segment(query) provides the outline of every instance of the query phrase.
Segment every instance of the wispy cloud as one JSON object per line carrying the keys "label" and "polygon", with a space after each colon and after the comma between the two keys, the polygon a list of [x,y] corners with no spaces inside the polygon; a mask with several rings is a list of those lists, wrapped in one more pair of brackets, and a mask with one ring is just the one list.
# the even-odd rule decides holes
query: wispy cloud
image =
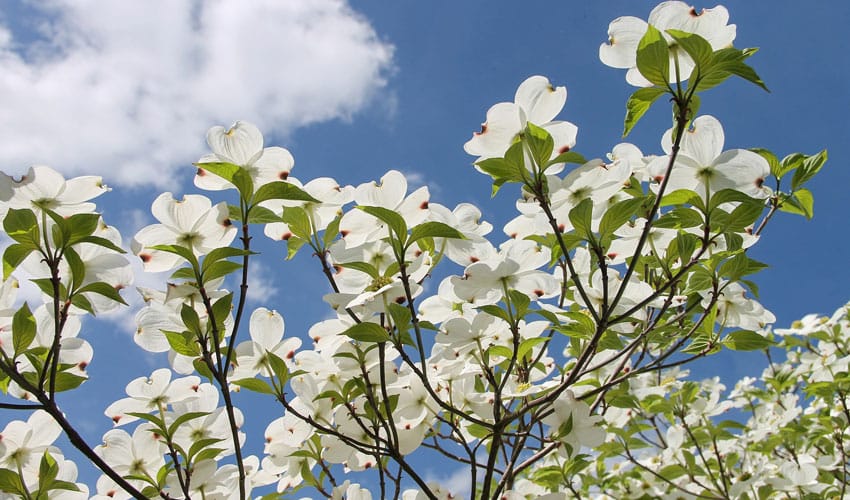
{"label": "wispy cloud", "polygon": [[[157,0],[141,2],[82,2],[67,0],[33,3],[39,19],[0,19],[0,126],[4,131],[4,146],[0,151],[0,164],[22,170],[32,163],[46,163],[67,174],[102,174],[108,184],[174,186],[174,169],[185,166],[205,151],[203,140],[207,127],[243,119],[254,122],[266,133],[286,134],[303,125],[333,119],[348,119],[386,86],[386,75],[392,70],[393,47],[379,38],[370,24],[341,0],[260,0],[249,2],[204,2]],[[36,43],[18,43],[10,27],[16,25],[37,26]]]}

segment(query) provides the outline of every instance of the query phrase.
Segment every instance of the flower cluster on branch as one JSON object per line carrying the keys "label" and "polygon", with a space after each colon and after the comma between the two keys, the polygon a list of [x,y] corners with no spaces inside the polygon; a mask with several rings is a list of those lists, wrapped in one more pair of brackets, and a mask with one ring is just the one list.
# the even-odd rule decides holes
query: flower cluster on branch
{"label": "flower cluster on branch", "polygon": [[[104,410],[115,426],[96,447],[85,442],[60,410],[60,394],[84,383],[94,348],[80,334],[82,316],[100,314],[125,303],[119,292],[133,282],[118,232],[104,223],[91,200],[108,190],[97,177],[64,178],[49,167],[34,167],[21,179],[0,175],[0,211],[7,236],[0,293],[0,386],[11,402],[1,407],[31,411],[28,420],[10,421],[0,435],[0,492],[31,498],[247,498],[260,492],[283,496],[304,487],[330,498],[451,498],[452,492],[424,476],[417,457],[435,457],[467,472],[470,498],[842,498],[846,492],[850,330],[847,308],[828,318],[809,316],[789,330],[770,331],[775,317],[760,304],[752,276],[766,266],[748,255],[778,210],[812,217],[812,195],[804,186],[823,166],[827,154],[777,156],[761,148],[724,150],[724,131],[717,117],[699,114],[700,94],[734,76],[765,87],[746,60],[756,51],[732,47],[736,30],[723,6],[698,13],[680,1],[659,4],[646,21],[623,17],[612,22],[599,56],[610,67],[628,69],[627,81],[639,87],[627,102],[626,136],[652,104],[672,102],[673,121],[655,154],[645,155],[635,144],[617,143],[605,158],[587,159],[577,151],[578,126],[559,119],[568,91],[537,74],[520,83],[513,101],[495,104],[464,148],[499,197],[518,187],[517,215],[497,233],[478,208],[465,202],[453,208],[432,201],[427,186],[412,191],[398,170],[355,187],[324,177],[302,182],[291,175],[295,161],[287,149],[266,146],[258,128],[244,121],[208,130],[209,152],[196,163],[195,187],[239,201],[234,205],[199,194],[161,194],[150,207],[157,222],[135,233],[130,249],[147,271],[172,273],[161,289],[138,289],[146,303],[136,315],[135,343],[148,352],[167,353],[169,365],[128,383],[125,396]],[[287,259],[304,250],[314,255],[316,273],[328,282],[329,316],[310,327],[306,339],[286,332],[283,314],[265,307],[246,309],[249,270],[258,256],[250,244],[258,230],[280,244]],[[692,381],[681,365],[725,350],[764,350],[769,365],[760,379],[744,378],[727,394],[718,379]],[[243,389],[274,399],[280,412],[268,418],[263,456],[244,455],[244,415],[236,405]],[[61,433],[104,473],[94,488],[77,482],[76,468],[53,443]],[[16,271],[24,271],[43,292],[43,304],[16,306]],[[446,278],[431,284],[437,265]],[[777,349],[787,352],[785,361],[773,362]]]}

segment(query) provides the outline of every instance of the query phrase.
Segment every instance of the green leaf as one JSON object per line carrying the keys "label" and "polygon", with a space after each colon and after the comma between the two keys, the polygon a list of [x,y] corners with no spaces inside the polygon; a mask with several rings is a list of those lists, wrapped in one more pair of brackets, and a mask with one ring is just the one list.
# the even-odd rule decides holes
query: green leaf
{"label": "green leaf", "polygon": [[716,279],[715,275],[710,271],[701,265],[695,267],[691,273],[687,283],[686,292],[699,292],[711,289],[713,286]]}
{"label": "green leaf", "polygon": [[751,48],[741,50],[733,47],[729,47],[715,51],[709,64],[705,65],[702,72],[700,81],[695,90],[699,92],[712,88],[721,83],[733,75],[738,76],[757,85],[767,91],[768,90],[764,83],[752,68],[743,62],[758,50]]}
{"label": "green leaf", "polygon": [[13,243],[6,248],[3,254],[3,279],[6,281],[15,270],[36,248],[29,244]]}
{"label": "green leaf", "polygon": [[725,346],[733,350],[740,351],[748,351],[765,349],[773,344],[769,339],[755,332],[746,330],[739,330],[731,333],[724,338],[722,342]]}
{"label": "green leaf", "polygon": [[584,239],[589,240],[593,239],[592,222],[593,201],[589,198],[585,198],[572,209],[570,211],[568,215],[570,220],[574,227],[577,234]]}
{"label": "green leaf", "polygon": [[188,452],[188,458],[196,462],[198,461],[196,455],[202,450],[222,441],[224,439],[214,438],[206,438],[204,439],[200,439],[192,443],[192,444]]}
{"label": "green leaf", "polygon": [[512,349],[506,346],[500,345],[491,345],[486,349],[485,353],[487,357],[491,358],[496,356],[501,357],[506,359],[510,359],[514,357],[514,353]]}
{"label": "green leaf", "polygon": [[581,165],[587,163],[587,161],[584,156],[577,152],[571,151],[568,151],[561,153],[553,159],[551,159],[547,165],[547,167],[553,165],[562,163],[571,164],[577,164]]}
{"label": "green leaf", "polygon": [[588,339],[592,337],[596,330],[596,325],[592,318],[583,312],[575,311],[565,313],[565,316],[570,320],[569,322],[555,327],[555,330],[570,337],[574,337],[584,339]]}
{"label": "green leaf", "polygon": [[741,251],[730,259],[726,260],[719,269],[719,274],[721,277],[729,279],[731,281],[735,281],[742,277],[744,272],[746,272],[748,265],[748,259],[746,255],[743,251]]}
{"label": "green leaf", "polygon": [[290,371],[284,360],[275,354],[267,351],[267,355],[272,371],[279,382],[281,386],[287,383],[290,377]]}
{"label": "green leaf", "polygon": [[190,332],[178,332],[162,330],[172,350],[178,354],[191,357],[195,357],[201,354],[200,346],[196,340],[196,336]]}
{"label": "green leaf", "polygon": [[229,315],[232,309],[233,292],[230,292],[213,303],[212,308],[213,313],[220,331],[222,328],[225,320]]}
{"label": "green leaf", "polygon": [[14,313],[12,321],[12,339],[15,357],[29,348],[35,338],[37,332],[37,328],[35,319],[26,302]]}
{"label": "green leaf", "polygon": [[71,231],[68,220],[54,212],[45,208],[44,212],[55,222],[51,230],[53,238],[53,246],[56,248],[62,249],[66,247],[66,243],[70,237]]}
{"label": "green leaf", "polygon": [[633,128],[657,99],[666,93],[666,89],[662,87],[648,87],[639,89],[632,94],[629,98],[626,105],[627,110],[622,137],[627,137]]}
{"label": "green leaf", "polygon": [[92,235],[97,229],[100,223],[100,214],[74,214],[67,219],[67,224],[69,228],[70,234],[67,240],[69,244],[76,244],[80,242],[84,239]]}
{"label": "green leaf", "polygon": [[407,225],[402,216],[395,211],[383,207],[371,206],[358,206],[357,208],[375,217],[388,225],[402,243],[407,239]]}
{"label": "green leaf", "polygon": [[206,460],[211,460],[218,456],[221,452],[226,451],[222,448],[207,448],[194,455],[193,460],[197,463]]}
{"label": "green leaf", "polygon": [[522,359],[530,352],[534,346],[546,343],[550,339],[547,337],[536,337],[525,339],[521,342],[517,351],[517,358]]}
{"label": "green leaf", "polygon": [[512,289],[508,291],[508,296],[513,307],[516,317],[519,318],[524,317],[530,305],[530,298],[525,293]]}
{"label": "green leaf", "polygon": [[65,250],[64,258],[69,267],[71,275],[70,283],[69,287],[72,292],[75,292],[81,285],[85,278],[86,272],[85,264],[77,253],[73,248],[69,247]]}
{"label": "green leaf", "polygon": [[381,326],[375,323],[367,322],[362,322],[352,326],[340,334],[347,336],[355,341],[374,343],[372,342],[385,342],[391,339],[387,331]]}
{"label": "green leaf", "polygon": [[325,248],[329,247],[334,241],[337,237],[339,233],[339,227],[341,216],[337,216],[327,227],[323,236],[323,243]]}
{"label": "green leaf", "polygon": [[250,224],[264,224],[281,222],[281,217],[266,207],[256,205],[251,207],[248,214],[247,223]]}
{"label": "green leaf", "polygon": [[802,215],[809,219],[813,218],[813,209],[814,199],[812,194],[807,188],[801,188],[792,194],[793,195],[782,200],[781,204],[779,206],[779,210],[784,212]]}
{"label": "green leaf", "polygon": [[638,71],[648,80],[654,84],[663,87],[668,87],[670,74],[669,65],[670,62],[668,44],[662,34],[653,25],[648,25],[647,33],[639,41],[636,58],[636,63]]}
{"label": "green leaf", "polygon": [[252,255],[256,254],[255,252],[247,251],[242,248],[229,247],[222,247],[211,250],[204,258],[201,268],[202,271],[206,270],[212,264],[223,259],[239,256]]}
{"label": "green leaf", "polygon": [[495,317],[505,320],[506,322],[510,322],[510,317],[506,311],[500,307],[494,304],[487,305],[483,305],[476,308],[480,311]]}
{"label": "green leaf", "polygon": [[786,172],[781,164],[775,154],[768,150],[763,148],[751,148],[750,151],[754,152],[760,155],[768,162],[770,169],[772,175],[777,178],[781,178]]}
{"label": "green leaf", "polygon": [[791,186],[794,193],[804,184],[820,171],[828,158],[827,150],[823,150],[815,155],[805,157],[800,166],[793,174]]}
{"label": "green leaf", "polygon": [[232,381],[233,384],[242,387],[251,391],[260,393],[265,394],[274,394],[274,390],[267,382],[253,378],[246,378],[243,379]]}
{"label": "green leaf", "polygon": [[511,163],[504,158],[489,158],[477,162],[476,165],[480,170],[490,176],[496,185],[500,186],[508,182],[522,182],[522,178],[518,170],[517,166]]}
{"label": "green leaf", "polygon": [[195,370],[202,376],[208,380],[212,383],[214,382],[214,377],[212,372],[207,364],[204,360],[200,358],[193,359],[193,366]]}
{"label": "green leaf", "polygon": [[350,262],[346,263],[341,263],[337,264],[339,267],[356,270],[366,274],[375,279],[379,278],[380,274],[377,268],[371,264],[366,262]]}
{"label": "green leaf", "polygon": [[410,329],[412,318],[410,310],[406,307],[391,301],[388,305],[388,310],[395,326],[397,330],[400,334]]}
{"label": "green leaf", "polygon": [[91,303],[86,296],[78,294],[74,294],[71,298],[71,304],[85,311],[93,316],[97,315]]}
{"label": "green leaf", "polygon": [[201,325],[199,316],[196,310],[191,306],[184,303],[181,307],[180,315],[183,323],[187,330],[193,334],[193,335],[200,336],[204,333],[204,331]]}
{"label": "green leaf", "polygon": [[554,149],[554,141],[548,131],[528,121],[522,137],[528,147],[532,157],[541,171],[545,170],[551,158],[552,153]]}
{"label": "green leaf", "polygon": [[50,490],[80,491],[79,487],[75,483],[67,481],[61,480],[53,480],[50,486]]}
{"label": "green leaf", "polygon": [[632,198],[620,201],[609,207],[602,217],[599,226],[600,237],[603,241],[611,237],[615,231],[636,215],[646,200],[643,198]]}
{"label": "green leaf", "polygon": [[242,264],[225,260],[221,260],[210,265],[203,276],[203,283],[205,284],[234,272],[243,268]]}
{"label": "green leaf", "polygon": [[664,207],[674,205],[679,205],[690,204],[696,206],[702,206],[702,201],[699,195],[689,189],[680,189],[667,193],[665,193],[661,201],[660,207]]}
{"label": "green leaf", "polygon": [[435,237],[455,239],[466,239],[462,232],[444,223],[435,221],[430,221],[418,225],[413,228],[411,232],[410,237],[407,242],[407,246],[423,238],[430,237]]}
{"label": "green leaf", "polygon": [[713,194],[710,199],[708,207],[710,212],[712,211],[722,204],[731,202],[748,203],[753,203],[763,205],[763,200],[756,199],[740,191],[733,189],[723,189]]}
{"label": "green leaf", "polygon": [[124,305],[128,305],[115,287],[104,282],[95,282],[86,285],[77,290],[77,293],[93,293],[101,295],[113,301]]}
{"label": "green leaf", "polygon": [[764,202],[760,201],[743,203],[738,206],[730,213],[727,221],[721,225],[724,231],[742,232],[754,224],[755,221],[760,217],[764,210]]}
{"label": "green leaf", "polygon": [[239,192],[242,199],[247,202],[253,194],[253,182],[250,176],[246,170],[239,166],[231,163],[221,162],[195,163],[194,165],[206,171],[214,174],[233,184]]}
{"label": "green leaf", "polygon": [[52,484],[58,475],[59,467],[55,459],[50,454],[48,450],[45,450],[40,462],[38,475],[39,485],[39,489],[46,492],[52,489]]}
{"label": "green leaf", "polygon": [[197,278],[193,269],[186,267],[182,267],[184,268],[179,268],[172,273],[169,278],[171,280],[181,280],[196,281]]}
{"label": "green leaf", "polygon": [[283,209],[282,221],[288,225],[290,231],[296,236],[305,240],[309,240],[312,234],[312,228],[308,213],[302,207],[287,207]]}
{"label": "green leaf", "polygon": [[194,269],[198,269],[198,261],[194,254],[189,248],[178,245],[155,245],[150,247],[151,249],[165,252],[177,255],[189,262]]}
{"label": "green leaf", "polygon": [[704,221],[703,216],[697,211],[691,208],[681,207],[677,207],[658,218],[653,225],[653,227],[662,228],[671,228],[682,229],[701,226]]}
{"label": "green leaf", "polygon": [[291,183],[280,181],[275,181],[259,187],[254,195],[253,204],[272,199],[279,200],[287,200],[302,201],[314,203],[322,203],[313,197],[305,191]]}
{"label": "green leaf", "polygon": [[74,389],[85,382],[86,378],[66,372],[57,373],[55,384],[55,392],[61,392]]}
{"label": "green leaf", "polygon": [[17,473],[7,469],[0,469],[0,491],[16,494],[22,497],[27,493],[27,490],[25,489],[20,477]]}
{"label": "green leaf", "polygon": [[8,236],[19,243],[26,244],[30,244],[34,246],[38,246],[40,242],[40,235],[38,227],[38,221],[32,210],[26,209],[18,209],[10,208],[7,213],[3,221],[3,227]]}
{"label": "green leaf", "polygon": [[674,29],[669,29],[665,31],[676,41],[678,46],[685,50],[691,57],[699,69],[710,63],[713,56],[713,50],[709,42],[697,34]]}
{"label": "green leaf", "polygon": [[81,238],[78,243],[88,243],[107,248],[118,253],[124,254],[127,253],[126,251],[109,240],[105,238],[97,236],[86,236],[88,237]]}

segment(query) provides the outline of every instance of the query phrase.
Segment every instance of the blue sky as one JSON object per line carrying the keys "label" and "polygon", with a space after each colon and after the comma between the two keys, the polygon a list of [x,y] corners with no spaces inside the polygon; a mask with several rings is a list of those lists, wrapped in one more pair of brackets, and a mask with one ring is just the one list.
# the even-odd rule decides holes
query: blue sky
{"label": "blue sky", "polygon": [[[115,190],[98,200],[107,222],[118,227],[126,238],[153,220],[148,206],[159,192],[191,193],[192,163],[205,152],[205,129],[243,119],[259,124],[269,145],[287,146],[297,160],[293,175],[304,181],[326,175],[352,185],[379,178],[388,169],[399,169],[431,188],[432,200],[451,207],[466,200],[479,205],[497,229],[512,216],[515,190],[506,189],[490,201],[488,179],[475,172],[462,148],[493,103],[512,100],[517,85],[530,75],[543,74],[570,92],[561,118],[579,125],[577,150],[587,157],[603,157],[620,139],[625,100],[631,91],[622,72],[601,65],[597,55],[610,21],[621,14],[645,18],[656,2],[634,1],[580,2],[446,2],[381,1],[346,4],[331,1],[232,3],[214,8],[186,2],[164,5],[117,3],[106,10],[59,0],[46,4],[7,0],[0,9],[0,123],[4,130],[0,159],[4,172],[20,174],[31,163],[46,163],[70,176],[97,173]],[[736,47],[762,47],[750,61],[772,92],[766,93],[749,83],[732,81],[703,95],[702,112],[716,116],[726,128],[726,148],[766,147],[780,155],[829,149],[830,161],[810,187],[816,198],[814,221],[780,214],[751,255],[772,266],[757,276],[762,302],[783,326],[809,312],[828,314],[850,298],[850,280],[847,190],[850,185],[850,133],[846,124],[850,103],[850,59],[840,37],[850,23],[850,3],[838,0],[801,3],[784,0],[771,2],[738,1],[725,3],[738,30]],[[163,357],[150,357],[131,343],[132,313],[102,323],[87,322],[84,333],[96,350],[90,380],[66,406],[93,444],[110,425],[99,410],[123,395],[124,384],[164,363]],[[250,305],[277,308],[287,320],[287,335],[304,335],[310,324],[327,316],[319,298],[327,290],[309,256],[301,255],[294,265],[279,266],[283,248],[262,241],[263,278]],[[647,153],[660,153],[660,137],[669,125],[669,111],[660,107],[650,112],[628,139]],[[698,374],[757,374],[750,357],[724,356],[699,366]],[[2,421],[23,417],[2,413]]]}

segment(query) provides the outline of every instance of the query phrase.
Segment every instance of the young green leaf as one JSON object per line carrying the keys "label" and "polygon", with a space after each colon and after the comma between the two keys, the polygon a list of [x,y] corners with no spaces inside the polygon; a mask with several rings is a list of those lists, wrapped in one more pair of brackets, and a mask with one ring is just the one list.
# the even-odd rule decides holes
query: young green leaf
{"label": "young green leaf", "polygon": [[779,206],[779,210],[784,212],[802,215],[809,219],[813,218],[813,209],[814,199],[812,194],[807,188],[801,188],[788,197],[783,198]]}
{"label": "young green leaf", "polygon": [[669,66],[670,62],[668,44],[661,33],[653,25],[648,25],[647,33],[639,41],[636,58],[636,63],[638,71],[648,80],[654,84],[662,87],[667,88],[669,84],[669,77],[670,73]]}
{"label": "young green leaf", "polygon": [[435,221],[429,221],[418,225],[412,228],[410,236],[407,242],[407,247],[413,243],[426,237],[458,239],[466,239],[462,232],[444,223]]}
{"label": "young green leaf", "polygon": [[697,34],[674,29],[669,29],[665,31],[676,41],[678,47],[681,47],[689,55],[696,65],[695,71],[698,71],[711,62],[713,55],[713,50],[709,42]]}
{"label": "young green leaf", "polygon": [[280,181],[275,181],[259,187],[254,195],[253,202],[255,204],[271,199],[282,200],[304,201],[314,203],[322,203],[313,197],[305,191],[291,183]]}
{"label": "young green leaf", "polygon": [[634,127],[656,100],[667,92],[666,88],[662,87],[646,87],[636,90],[629,98],[626,105],[627,110],[622,137],[626,138]]}
{"label": "young green leaf", "polygon": [[385,342],[391,339],[387,331],[381,326],[375,323],[367,322],[362,322],[352,326],[340,334],[347,336],[352,339],[357,341],[370,343],[377,342]]}
{"label": "young green leaf", "polygon": [[767,338],[753,331],[741,330],[730,333],[724,338],[722,342],[724,346],[737,351],[744,351],[761,350],[769,347],[774,343]]}
{"label": "young green leaf", "polygon": [[281,222],[281,217],[276,214],[271,210],[263,206],[255,205],[250,208],[247,219],[247,224],[264,224]]}
{"label": "young green leaf", "polygon": [[26,209],[18,209],[10,208],[3,220],[3,227],[8,236],[19,243],[36,247],[40,244],[40,235],[38,221],[32,210]]}
{"label": "young green leaf", "polygon": [[383,207],[371,206],[358,206],[357,208],[375,217],[388,225],[400,241],[404,242],[407,238],[407,226],[403,217],[395,211]]}
{"label": "young green leaf", "polygon": [[128,305],[115,287],[104,282],[93,282],[95,283],[90,283],[78,289],[76,293],[84,293],[88,292],[101,295],[115,302],[117,302],[123,305]]}
{"label": "young green leaf", "polygon": [[584,239],[589,240],[593,239],[592,222],[593,201],[589,198],[585,198],[569,212],[568,216],[573,225],[577,234]]}
{"label": "young green leaf", "polygon": [[548,131],[538,126],[528,122],[522,136],[523,140],[527,144],[532,157],[537,165],[543,170],[549,162],[554,148],[554,141]]}
{"label": "young green leaf", "polygon": [[13,243],[6,248],[3,254],[3,279],[6,281],[15,270],[36,248],[29,244]]}
{"label": "young green leaf", "polygon": [[232,381],[233,384],[251,391],[263,394],[274,394],[274,390],[267,382],[253,378],[246,378],[243,379]]}
{"label": "young green leaf", "polygon": [[35,338],[37,331],[36,322],[34,317],[29,308],[26,302],[14,313],[12,321],[12,340],[15,357],[29,348]]}

